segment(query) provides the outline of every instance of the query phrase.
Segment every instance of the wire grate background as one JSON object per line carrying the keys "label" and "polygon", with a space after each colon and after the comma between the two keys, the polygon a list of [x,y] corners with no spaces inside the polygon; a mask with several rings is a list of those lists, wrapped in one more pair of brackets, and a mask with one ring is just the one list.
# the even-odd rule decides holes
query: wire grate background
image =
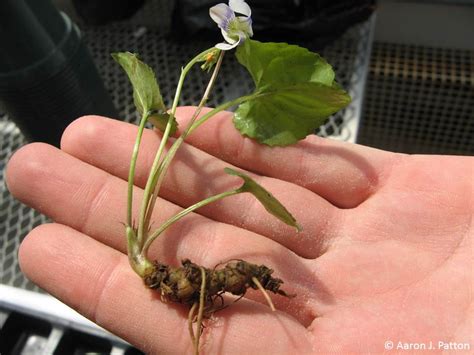
{"label": "wire grate background", "polygon": [[358,136],[358,143],[392,151],[408,153],[474,155],[474,51],[377,42],[373,46],[370,68],[365,95],[364,110]]}

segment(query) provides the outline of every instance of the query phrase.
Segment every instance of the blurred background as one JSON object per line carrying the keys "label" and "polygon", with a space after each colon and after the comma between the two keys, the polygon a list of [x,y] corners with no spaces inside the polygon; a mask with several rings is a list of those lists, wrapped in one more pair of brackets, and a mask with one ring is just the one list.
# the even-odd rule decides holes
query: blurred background
{"label": "blurred background", "polygon": [[[92,324],[42,291],[23,276],[17,263],[17,248],[23,237],[35,226],[48,221],[47,217],[21,204],[10,195],[4,181],[5,166],[13,152],[29,141],[42,141],[58,146],[62,131],[74,119],[85,114],[99,114],[130,122],[137,122],[130,85],[125,75],[109,54],[118,51],[136,52],[155,69],[166,104],[170,105],[181,66],[197,53],[221,41],[214,24],[208,16],[208,8],[220,1],[198,0],[1,0],[0,6],[0,354],[78,354],[89,353],[138,354],[138,350]],[[354,98],[350,106],[331,117],[315,134],[393,151],[409,153],[473,155],[474,148],[474,0],[442,1],[373,1],[248,0],[253,12],[255,39],[281,41],[298,44],[319,52],[334,66],[338,81]],[[252,91],[253,83],[245,71],[230,55],[223,64],[222,77],[239,78],[230,82],[219,80],[210,101],[211,106]],[[198,70],[191,72],[182,96],[182,105],[197,104],[207,80]]]}

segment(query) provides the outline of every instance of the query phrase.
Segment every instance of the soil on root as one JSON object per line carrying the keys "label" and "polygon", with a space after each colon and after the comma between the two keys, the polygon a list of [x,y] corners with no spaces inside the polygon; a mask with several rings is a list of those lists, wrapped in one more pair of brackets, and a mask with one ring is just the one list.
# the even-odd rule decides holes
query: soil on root
{"label": "soil on root", "polygon": [[155,261],[153,270],[149,274],[144,277],[144,281],[147,286],[152,289],[160,289],[162,296],[167,300],[192,306],[200,301],[203,270],[205,274],[205,300],[207,305],[213,305],[215,300],[219,297],[222,301],[222,294],[226,292],[239,296],[243,296],[246,292],[248,288],[256,289],[260,288],[258,282],[266,290],[287,297],[292,297],[295,295],[289,295],[280,288],[283,283],[282,279],[272,277],[273,270],[264,265],[258,265],[247,262],[243,260],[237,260],[231,261],[218,268],[209,269],[193,263],[188,259],[184,259],[181,267],[174,267]]}

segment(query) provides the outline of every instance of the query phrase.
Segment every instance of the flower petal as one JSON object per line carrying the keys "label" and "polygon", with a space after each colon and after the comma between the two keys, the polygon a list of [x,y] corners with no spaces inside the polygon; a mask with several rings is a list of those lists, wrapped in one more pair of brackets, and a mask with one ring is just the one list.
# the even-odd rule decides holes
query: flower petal
{"label": "flower petal", "polygon": [[223,51],[229,50],[236,47],[238,45],[238,41],[237,41],[233,44],[223,43],[219,43],[215,45],[215,47],[221,50],[225,50]]}
{"label": "flower petal", "polygon": [[248,37],[246,33],[242,32],[238,32],[239,39],[237,41],[237,45],[239,45],[243,43]]}
{"label": "flower petal", "polygon": [[238,21],[245,27],[242,30],[247,33],[249,37],[253,37],[252,20],[250,17],[239,16],[237,17]]}
{"label": "flower petal", "polygon": [[231,44],[235,44],[233,43],[237,42],[237,39],[230,37],[227,32],[223,29],[221,29],[222,36],[224,37],[225,41]]}
{"label": "flower petal", "polygon": [[231,9],[235,12],[242,14],[248,17],[251,16],[251,10],[249,6],[245,1],[241,0],[229,0],[229,5]]}
{"label": "flower petal", "polygon": [[228,25],[229,22],[235,18],[235,15],[233,11],[228,5],[221,3],[210,8],[209,12],[210,16],[218,25],[221,29],[227,29]]}

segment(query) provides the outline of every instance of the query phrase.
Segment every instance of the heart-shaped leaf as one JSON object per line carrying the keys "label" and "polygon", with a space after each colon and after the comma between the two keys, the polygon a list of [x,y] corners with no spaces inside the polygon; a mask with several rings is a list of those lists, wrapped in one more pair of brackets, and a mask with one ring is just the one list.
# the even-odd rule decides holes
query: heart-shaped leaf
{"label": "heart-shaped leaf", "polygon": [[239,106],[234,115],[234,124],[241,133],[253,138],[262,143],[273,146],[277,145],[282,146],[292,144],[312,133],[323,123],[327,117],[344,107],[350,102],[350,97],[334,80],[335,76],[331,66],[319,55],[299,46],[282,43],[264,43],[248,39],[237,49],[236,56],[240,63],[245,66],[250,73],[256,85],[255,96]]}
{"label": "heart-shaped leaf", "polygon": [[263,91],[253,99],[241,104],[234,115],[234,124],[241,133],[253,138],[262,143],[272,146],[283,146],[295,143],[299,140],[314,132],[317,127],[324,123],[327,117],[348,104],[351,100],[346,93],[338,88],[326,86],[319,83],[310,82],[283,86],[276,89],[268,89]]}

